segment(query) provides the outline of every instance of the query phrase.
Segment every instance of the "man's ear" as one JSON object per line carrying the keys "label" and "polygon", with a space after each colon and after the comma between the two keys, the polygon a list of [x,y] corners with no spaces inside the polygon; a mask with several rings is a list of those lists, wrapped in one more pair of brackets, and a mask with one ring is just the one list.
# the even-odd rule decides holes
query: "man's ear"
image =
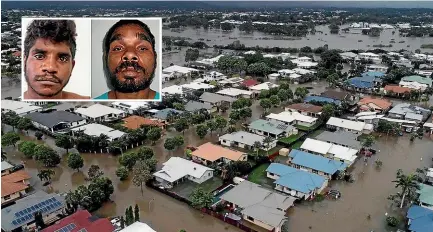
{"label": "man's ear", "polygon": [[72,60],[72,70],[74,68],[75,64],[75,60]]}

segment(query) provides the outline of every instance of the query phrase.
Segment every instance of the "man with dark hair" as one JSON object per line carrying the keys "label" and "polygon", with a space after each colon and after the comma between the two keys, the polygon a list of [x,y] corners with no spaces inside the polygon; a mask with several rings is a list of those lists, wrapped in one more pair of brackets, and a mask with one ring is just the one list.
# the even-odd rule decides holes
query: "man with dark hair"
{"label": "man with dark hair", "polygon": [[111,90],[96,98],[97,99],[160,99],[159,93],[149,88],[154,76],[157,63],[157,54],[155,50],[155,38],[147,25],[139,20],[120,20],[111,27],[106,34],[103,41],[103,57],[104,73],[109,82]]}
{"label": "man with dark hair", "polygon": [[75,64],[76,44],[75,35],[76,37],[76,26],[74,21],[70,20],[35,20],[28,26],[24,43],[24,74],[28,86],[27,90],[24,94],[24,99],[89,99],[90,97],[82,96],[71,92],[63,91],[64,87],[68,84],[70,78]]}

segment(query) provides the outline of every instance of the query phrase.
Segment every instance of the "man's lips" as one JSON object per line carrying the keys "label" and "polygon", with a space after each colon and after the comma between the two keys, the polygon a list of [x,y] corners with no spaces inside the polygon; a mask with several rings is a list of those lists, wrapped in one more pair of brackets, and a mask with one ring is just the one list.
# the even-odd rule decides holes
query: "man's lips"
{"label": "man's lips", "polygon": [[49,86],[59,85],[60,83],[54,80],[45,80],[41,81],[36,81],[42,85],[51,85]]}

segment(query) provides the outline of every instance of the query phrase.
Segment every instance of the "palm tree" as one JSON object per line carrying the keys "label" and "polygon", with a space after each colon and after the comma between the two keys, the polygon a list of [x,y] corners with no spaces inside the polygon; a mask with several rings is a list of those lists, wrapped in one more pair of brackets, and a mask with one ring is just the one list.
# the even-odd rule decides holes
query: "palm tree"
{"label": "palm tree", "polygon": [[51,178],[55,173],[55,171],[51,169],[47,169],[39,171],[38,175],[37,173],[38,178],[42,181],[46,180],[47,182],[51,183]]}
{"label": "palm tree", "polygon": [[397,188],[401,187],[402,191],[401,196],[401,201],[400,208],[402,208],[405,200],[405,197],[409,194],[414,192],[420,188],[417,181],[418,180],[418,176],[414,174],[407,175],[403,174],[401,169],[399,169],[397,173],[397,179],[391,182],[397,183],[396,184],[395,188]]}

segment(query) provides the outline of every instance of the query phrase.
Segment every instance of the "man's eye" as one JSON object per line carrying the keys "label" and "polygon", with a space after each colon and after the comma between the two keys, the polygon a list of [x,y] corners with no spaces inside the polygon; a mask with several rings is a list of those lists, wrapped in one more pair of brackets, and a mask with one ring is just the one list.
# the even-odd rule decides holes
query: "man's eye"
{"label": "man's eye", "polygon": [[35,54],[34,57],[35,58],[39,60],[43,59],[44,58],[43,54]]}
{"label": "man's eye", "polygon": [[115,47],[111,50],[114,51],[121,51],[122,48],[120,47]]}
{"label": "man's eye", "polygon": [[139,51],[144,51],[149,50],[145,47],[141,47],[140,46]]}
{"label": "man's eye", "polygon": [[63,56],[64,57],[60,57],[60,60],[63,62],[68,62],[69,61],[69,57]]}

